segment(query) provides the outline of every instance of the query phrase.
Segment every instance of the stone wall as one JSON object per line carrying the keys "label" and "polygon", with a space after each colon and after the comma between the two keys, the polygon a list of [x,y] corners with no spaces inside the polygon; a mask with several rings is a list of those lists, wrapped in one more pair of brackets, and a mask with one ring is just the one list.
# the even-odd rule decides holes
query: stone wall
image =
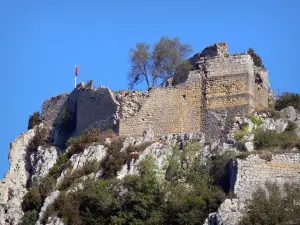
{"label": "stone wall", "polygon": [[201,53],[201,57],[207,57],[224,56],[228,56],[228,47],[227,43],[223,42],[219,42],[205,48]]}
{"label": "stone wall", "polygon": [[130,118],[120,120],[120,135],[131,136],[142,135],[146,128],[150,126],[156,136],[171,133],[178,133],[200,131],[201,127],[201,94],[202,96],[201,82],[195,82],[184,85],[180,85],[168,88],[156,88],[151,90],[148,97],[136,115]]}
{"label": "stone wall", "polygon": [[137,114],[141,107],[145,101],[149,96],[149,92],[131,91],[120,91],[114,94],[116,100],[119,104],[118,110],[117,114],[120,119],[124,119],[129,118]]}
{"label": "stone wall", "polygon": [[62,94],[50,98],[44,101],[44,102],[42,105],[41,119],[42,119],[45,124],[52,125],[60,112],[62,107],[65,103],[69,96],[69,94]]}
{"label": "stone wall", "polygon": [[264,187],[266,181],[276,182],[282,187],[285,182],[291,183],[292,182],[300,182],[300,153],[287,153],[285,154],[281,154],[273,155],[272,160],[268,162],[260,158],[256,155],[250,156],[245,160],[237,159],[237,163],[233,166],[232,173],[233,177],[231,186],[234,188],[234,192],[241,201],[251,198],[253,192],[259,187]]}
{"label": "stone wall", "polygon": [[76,110],[76,128],[75,135],[79,135],[86,129],[100,128],[101,132],[110,128],[117,129],[117,117],[116,113],[118,104],[114,98],[113,93],[109,89],[104,87],[99,87],[101,88],[93,89],[81,90],[80,93],[77,97]]}

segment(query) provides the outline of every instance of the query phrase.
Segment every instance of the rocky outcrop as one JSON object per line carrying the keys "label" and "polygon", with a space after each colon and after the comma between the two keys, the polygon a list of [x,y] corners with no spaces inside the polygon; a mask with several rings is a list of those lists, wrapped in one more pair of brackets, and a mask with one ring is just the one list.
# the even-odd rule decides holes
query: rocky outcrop
{"label": "rocky outcrop", "polygon": [[241,211],[244,211],[244,203],[241,202],[237,199],[226,199],[220,206],[217,212],[216,212],[209,214],[209,216],[205,221],[204,225],[237,225],[243,215]]}
{"label": "rocky outcrop", "polygon": [[67,169],[63,171],[61,175],[58,179],[57,182],[57,186],[59,186],[65,178],[69,172],[71,174],[82,168],[88,163],[94,161],[101,162],[104,158],[106,155],[106,149],[103,145],[95,144],[86,148],[83,153],[75,154],[71,157],[69,161],[71,166],[71,169]]}
{"label": "rocky outcrop", "polygon": [[57,158],[60,151],[60,150],[53,146],[39,146],[37,152],[31,157],[32,159],[33,168],[32,173],[32,182],[36,179],[40,179],[44,177],[48,174],[48,173],[51,167],[52,168],[55,163]]}
{"label": "rocky outcrop", "polygon": [[0,182],[0,215],[3,214],[0,218],[1,225],[9,224],[10,225],[17,225],[22,217],[23,213],[21,206],[22,199],[26,191],[26,187],[30,174],[27,170],[29,166],[27,150],[28,144],[31,139],[35,134],[35,130],[31,129],[23,133],[16,138],[15,141],[10,144],[10,148],[9,155],[10,166],[9,170],[5,175],[4,179]]}
{"label": "rocky outcrop", "polygon": [[57,189],[56,191],[53,192],[46,198],[39,214],[39,219],[36,223],[36,225],[41,225],[41,220],[44,219],[44,215],[48,207],[54,203],[54,202],[58,197],[60,193]]}

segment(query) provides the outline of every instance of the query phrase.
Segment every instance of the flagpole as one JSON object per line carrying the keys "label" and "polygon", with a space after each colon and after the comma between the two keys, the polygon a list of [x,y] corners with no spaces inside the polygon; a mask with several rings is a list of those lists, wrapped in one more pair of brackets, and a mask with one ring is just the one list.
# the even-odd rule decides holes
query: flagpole
{"label": "flagpole", "polygon": [[76,64],[75,67],[75,83],[74,87],[76,90],[77,79],[76,68]]}

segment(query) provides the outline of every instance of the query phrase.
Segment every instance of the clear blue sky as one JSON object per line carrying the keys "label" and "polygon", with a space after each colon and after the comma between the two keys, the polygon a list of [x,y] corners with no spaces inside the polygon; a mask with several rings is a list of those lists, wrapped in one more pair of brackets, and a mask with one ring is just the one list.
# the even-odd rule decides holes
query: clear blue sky
{"label": "clear blue sky", "polygon": [[8,159],[9,144],[22,132],[26,130],[29,116],[35,111],[40,111],[42,103],[45,99],[58,94],[71,91],[73,87],[74,69],[74,64],[78,64],[81,68],[78,79],[82,81],[93,79],[96,86],[107,86],[114,90],[127,89],[126,74],[129,68],[128,59],[128,50],[138,42],[155,43],[161,36],[178,37],[183,43],[189,43],[193,48],[195,53],[200,51],[205,47],[216,42],[223,41],[229,42],[229,52],[241,52],[253,47],[262,58],[268,70],[272,88],[276,91],[300,92],[299,78],[300,0],[256,0],[246,1],[238,0],[234,1],[228,0],[210,1],[193,0],[189,1],[153,0],[146,1],[140,0],[113,0],[65,1],[61,0],[41,1],[28,1],[2,0],[0,4],[0,34],[1,105],[0,116],[1,124],[0,147],[0,178],[8,168]]}

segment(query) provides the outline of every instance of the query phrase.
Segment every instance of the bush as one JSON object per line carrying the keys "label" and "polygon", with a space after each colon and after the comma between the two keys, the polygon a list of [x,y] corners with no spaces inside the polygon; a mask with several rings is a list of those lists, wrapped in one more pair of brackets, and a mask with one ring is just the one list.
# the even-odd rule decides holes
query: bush
{"label": "bush", "polygon": [[286,185],[285,184],[283,196],[279,188],[276,184],[270,184],[270,183],[266,185],[267,191],[260,188],[255,192],[253,194],[253,198],[248,203],[247,207],[248,211],[246,216],[243,217],[239,224],[241,225],[264,224],[268,225],[271,224],[300,224],[300,204],[299,206],[300,198],[300,188],[298,184]]}
{"label": "bush", "polygon": [[38,212],[35,210],[31,210],[33,211],[29,211],[25,212],[25,213],[22,219],[22,223],[20,224],[25,225],[35,225],[35,224],[38,219]]}
{"label": "bush", "polygon": [[36,186],[34,187],[33,187],[24,195],[22,204],[22,208],[24,211],[37,210],[37,211],[41,208],[43,203],[41,195],[38,187]]}
{"label": "bush", "polygon": [[242,129],[235,132],[234,136],[237,141],[241,141],[242,139],[245,135],[246,134],[247,134],[249,129],[249,125],[248,124],[244,124],[242,127]]}
{"label": "bush", "polygon": [[33,126],[39,125],[41,122],[40,116],[39,112],[34,112],[30,117],[28,123],[28,129],[31,129],[35,127]]}
{"label": "bush", "polygon": [[263,64],[263,62],[260,56],[255,53],[254,50],[255,49],[249,48],[247,52],[252,58],[255,66],[265,68]]}
{"label": "bush", "polygon": [[77,182],[76,181],[80,178],[86,175],[88,175],[99,170],[100,168],[100,163],[95,160],[93,161],[87,161],[83,167],[77,170],[72,172],[71,174],[67,174],[65,178],[62,182],[59,188],[60,191],[66,190],[68,188],[72,186],[75,186]]}
{"label": "bush", "polygon": [[70,147],[68,153],[69,158],[73,155],[84,151],[84,149],[94,142],[98,142],[101,140],[99,130],[97,129],[95,129],[91,131],[85,131],[82,135],[78,137],[74,137],[70,138],[67,142],[67,146],[69,146]]}
{"label": "bush", "polygon": [[77,154],[84,151],[84,149],[90,145],[91,144],[95,142],[105,145],[106,143],[105,139],[108,138],[109,138],[113,139],[117,137],[113,130],[109,130],[101,133],[98,131],[100,130],[96,128],[91,131],[86,131],[81,135],[78,137],[74,137],[70,138],[67,142],[67,146],[71,147],[70,148],[68,152],[68,157],[70,158],[73,154]]}
{"label": "bush", "polygon": [[39,146],[47,145],[49,143],[48,136],[48,129],[44,127],[38,127],[40,126],[36,127],[35,134],[29,142],[28,144],[27,151],[31,152],[29,153],[36,152]]}
{"label": "bush", "polygon": [[300,146],[300,139],[295,133],[290,131],[286,131],[282,133],[277,133],[276,131],[270,130],[265,130],[259,129],[254,132],[254,142],[255,148],[260,149],[268,148],[273,147],[279,147],[284,149],[289,148],[297,147]]}
{"label": "bush", "polygon": [[259,117],[253,114],[251,114],[250,117],[250,119],[254,125],[259,126],[260,126],[264,123],[262,119]]}
{"label": "bush", "polygon": [[56,162],[53,167],[49,170],[49,175],[55,179],[58,179],[60,176],[63,170],[67,167],[68,163],[68,157],[66,153],[63,153],[65,154],[61,154],[57,159]]}
{"label": "bush", "polygon": [[300,110],[300,95],[296,93],[292,93],[284,92],[284,93],[280,95],[277,99],[275,103],[275,108],[278,112],[279,111],[290,106],[293,106],[295,109]]}
{"label": "bush", "polygon": [[119,171],[126,162],[127,158],[127,156],[126,152],[122,152],[120,151],[123,146],[123,139],[119,138],[115,138],[117,139],[113,139],[110,145],[108,145],[107,154],[105,158],[101,163],[101,167],[103,170],[103,178],[111,178],[116,176],[118,171]]}

